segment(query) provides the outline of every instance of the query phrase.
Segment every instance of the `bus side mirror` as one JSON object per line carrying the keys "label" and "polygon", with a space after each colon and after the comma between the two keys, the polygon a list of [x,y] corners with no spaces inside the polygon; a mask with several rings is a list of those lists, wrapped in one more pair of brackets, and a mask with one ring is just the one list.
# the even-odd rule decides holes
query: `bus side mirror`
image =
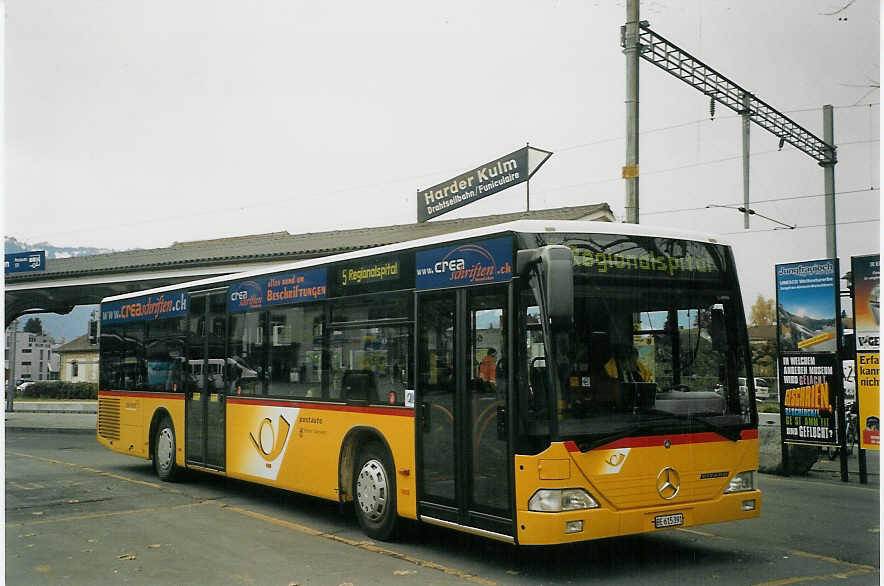
{"label": "bus side mirror", "polygon": [[546,275],[545,284],[546,298],[551,327],[553,331],[569,330],[572,325],[574,312],[573,255],[571,249],[565,246],[555,245],[544,247],[541,256]]}
{"label": "bus side mirror", "polygon": [[561,245],[549,245],[539,248],[518,251],[516,261],[516,270],[518,275],[523,276],[527,274],[532,267],[536,267],[540,276],[540,280],[548,318],[553,332],[567,330],[572,326],[574,307],[573,268],[573,254],[569,247]]}

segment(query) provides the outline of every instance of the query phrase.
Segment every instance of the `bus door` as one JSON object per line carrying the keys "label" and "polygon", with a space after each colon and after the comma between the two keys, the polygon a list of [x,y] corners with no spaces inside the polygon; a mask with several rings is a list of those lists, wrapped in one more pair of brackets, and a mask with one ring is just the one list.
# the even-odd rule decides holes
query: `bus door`
{"label": "bus door", "polygon": [[185,455],[187,463],[223,470],[225,466],[225,404],[224,385],[226,303],[226,290],[190,294],[188,342],[188,363],[186,388],[185,437]]}
{"label": "bus door", "polygon": [[512,457],[505,424],[509,379],[508,286],[490,286],[418,294],[418,329],[417,432],[419,514],[425,522],[464,528],[472,532],[509,541],[513,535],[511,496]]}

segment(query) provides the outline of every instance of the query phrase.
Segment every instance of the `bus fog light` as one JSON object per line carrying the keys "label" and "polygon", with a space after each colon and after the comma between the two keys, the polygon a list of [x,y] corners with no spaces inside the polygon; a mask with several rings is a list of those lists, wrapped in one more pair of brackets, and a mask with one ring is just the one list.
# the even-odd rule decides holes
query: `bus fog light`
{"label": "bus fog light", "polygon": [[541,512],[555,512],[598,508],[599,504],[588,492],[583,489],[541,489],[536,491],[529,501],[529,510]]}
{"label": "bus fog light", "polygon": [[583,532],[583,520],[577,520],[575,521],[569,521],[566,523],[565,534]]}
{"label": "bus fog light", "polygon": [[735,475],[731,479],[724,494],[755,490],[755,479],[756,473],[755,469],[750,471],[745,471]]}
{"label": "bus fog light", "polygon": [[754,498],[750,500],[744,500],[742,503],[742,510],[747,511],[755,510],[756,506]]}

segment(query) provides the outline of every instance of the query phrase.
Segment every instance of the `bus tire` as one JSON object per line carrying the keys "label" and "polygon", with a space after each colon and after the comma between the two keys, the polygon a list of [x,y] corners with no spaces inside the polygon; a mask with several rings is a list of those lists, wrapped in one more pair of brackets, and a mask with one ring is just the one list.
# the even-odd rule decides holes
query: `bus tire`
{"label": "bus tire", "polygon": [[176,440],[174,428],[172,423],[168,416],[165,416],[157,427],[154,445],[153,462],[156,473],[161,480],[169,482],[173,481],[177,475],[178,471],[178,467],[175,461],[176,447]]}
{"label": "bus tire", "polygon": [[371,538],[386,541],[395,538],[397,528],[396,495],[394,468],[386,450],[378,442],[370,442],[360,448],[353,476],[353,492],[356,516],[363,531]]}

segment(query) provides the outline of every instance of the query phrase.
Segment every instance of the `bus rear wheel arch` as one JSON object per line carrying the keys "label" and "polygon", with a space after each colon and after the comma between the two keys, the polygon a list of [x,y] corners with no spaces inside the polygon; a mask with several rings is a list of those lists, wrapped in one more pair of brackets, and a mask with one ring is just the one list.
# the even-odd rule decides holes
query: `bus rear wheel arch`
{"label": "bus rear wheel arch", "polygon": [[359,446],[353,470],[352,491],[355,512],[360,526],[369,537],[380,540],[389,540],[395,538],[398,524],[396,498],[396,481],[394,465],[388,451],[380,442],[372,441]]}

